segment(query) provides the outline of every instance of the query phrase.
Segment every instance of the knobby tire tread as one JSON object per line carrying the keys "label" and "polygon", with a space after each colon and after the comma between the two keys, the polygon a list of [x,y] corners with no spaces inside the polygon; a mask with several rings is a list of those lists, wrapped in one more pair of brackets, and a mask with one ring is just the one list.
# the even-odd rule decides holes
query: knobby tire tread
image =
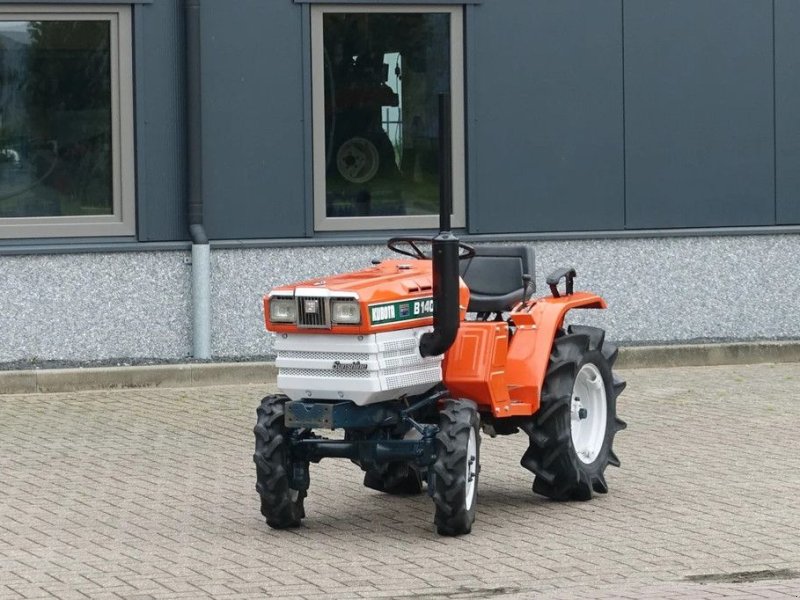
{"label": "knobby tire tread", "polygon": [[[480,468],[480,454],[479,417],[476,406],[473,402],[466,400],[451,400],[446,400],[440,415],[440,430],[436,437],[437,452],[435,461],[430,470],[433,477],[433,492],[432,496],[435,506],[435,524],[439,535],[454,536],[470,533],[474,521],[477,501],[477,487]],[[466,509],[466,471],[467,451],[470,429],[476,429],[476,444],[477,462],[475,472],[475,497],[470,508]]]}
{"label": "knobby tire tread", "polygon": [[[616,415],[616,400],[626,384],[614,376],[611,370],[619,352],[616,347],[605,341],[605,332],[599,328],[584,326],[571,326],[565,333],[555,338],[542,392],[540,409],[522,428],[529,435],[529,445],[521,460],[522,466],[534,473],[533,492],[555,500],[589,500],[594,493],[604,494],[609,490],[604,474],[607,465],[619,466],[620,462],[612,448],[614,435],[627,426]],[[588,465],[579,459],[573,447],[570,426],[570,406],[574,381],[580,367],[587,362],[595,363],[603,376],[606,389],[607,423],[605,437],[598,458]]]}
{"label": "knobby tire tread", "polygon": [[281,529],[299,526],[304,515],[304,499],[307,495],[306,491],[299,491],[297,498],[293,500],[289,486],[288,459],[288,431],[284,424],[284,404],[288,398],[281,395],[272,395],[264,398],[257,410],[257,422],[254,428],[255,440],[255,452],[253,457],[257,472],[256,489],[261,499],[261,512],[270,528]]}

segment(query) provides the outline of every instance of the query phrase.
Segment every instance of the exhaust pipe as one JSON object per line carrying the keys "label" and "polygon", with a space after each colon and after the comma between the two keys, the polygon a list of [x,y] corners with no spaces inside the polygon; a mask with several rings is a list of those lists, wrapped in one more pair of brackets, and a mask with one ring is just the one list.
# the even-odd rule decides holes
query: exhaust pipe
{"label": "exhaust pipe", "polygon": [[434,307],[433,315],[434,331],[423,334],[420,340],[420,353],[423,357],[438,356],[448,350],[455,340],[460,323],[459,296],[459,273],[458,266],[459,240],[448,231],[442,231],[433,239],[433,285]]}
{"label": "exhaust pipe", "polygon": [[424,357],[441,355],[448,350],[455,340],[460,323],[459,290],[459,240],[451,233],[452,191],[452,164],[450,125],[450,95],[439,94],[439,155],[440,177],[440,232],[432,241],[433,262],[432,266],[434,303],[433,320],[434,331],[423,334],[420,340],[420,354]]}

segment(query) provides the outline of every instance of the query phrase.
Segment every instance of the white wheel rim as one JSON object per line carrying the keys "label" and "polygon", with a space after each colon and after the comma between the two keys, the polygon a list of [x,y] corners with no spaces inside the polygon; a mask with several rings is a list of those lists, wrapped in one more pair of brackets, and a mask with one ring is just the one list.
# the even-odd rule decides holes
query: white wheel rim
{"label": "white wheel rim", "polygon": [[474,426],[471,426],[467,448],[467,453],[465,471],[465,493],[466,491],[465,506],[466,510],[470,510],[474,500],[477,476],[477,440]]}
{"label": "white wheel rim", "polygon": [[607,417],[607,400],[604,380],[598,368],[593,363],[587,363],[579,371],[575,380],[571,400],[571,435],[573,446],[578,457],[584,464],[590,464],[596,460],[602,448],[606,433]]}
{"label": "white wheel rim", "polygon": [[339,173],[348,181],[352,183],[365,183],[372,179],[378,172],[380,160],[378,150],[370,140],[359,137],[353,137],[343,143],[337,153],[336,162]]}

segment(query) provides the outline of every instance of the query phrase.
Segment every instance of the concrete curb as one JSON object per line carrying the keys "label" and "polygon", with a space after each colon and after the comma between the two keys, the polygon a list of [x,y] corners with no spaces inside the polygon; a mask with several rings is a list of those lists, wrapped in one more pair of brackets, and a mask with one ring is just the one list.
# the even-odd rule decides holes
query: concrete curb
{"label": "concrete curb", "polygon": [[[104,389],[152,387],[186,387],[249,384],[275,384],[277,372],[274,362],[246,362],[238,363],[185,364],[166,365],[44,370],[0,371],[0,394],[18,394],[68,392]],[[628,347],[622,347],[615,368],[626,369],[768,363],[800,362],[800,341],[786,342],[754,342]]]}
{"label": "concrete curb", "polygon": [[274,362],[249,362],[243,363],[183,364],[165,365],[91,368],[13,371],[0,371],[0,394],[47,393],[122,388],[161,387],[165,388],[247,384],[275,384],[277,372]]}
{"label": "concrete curb", "polygon": [[800,341],[772,342],[749,342],[629,347],[621,348],[619,358],[615,367],[623,369],[670,367],[705,366],[768,363],[800,362]]}

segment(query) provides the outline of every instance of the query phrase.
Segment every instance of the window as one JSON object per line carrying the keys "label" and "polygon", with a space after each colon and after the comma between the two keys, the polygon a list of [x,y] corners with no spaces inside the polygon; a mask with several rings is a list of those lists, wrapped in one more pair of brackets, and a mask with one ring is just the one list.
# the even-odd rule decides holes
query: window
{"label": "window", "polygon": [[315,229],[336,230],[437,227],[439,206],[439,94],[450,94],[451,101],[452,182],[454,207],[453,226],[464,226],[464,130],[462,13],[460,7],[328,5],[312,8],[312,84]]}
{"label": "window", "polygon": [[41,7],[4,5],[0,10],[0,238],[133,235],[135,228],[130,8],[89,6]]}

